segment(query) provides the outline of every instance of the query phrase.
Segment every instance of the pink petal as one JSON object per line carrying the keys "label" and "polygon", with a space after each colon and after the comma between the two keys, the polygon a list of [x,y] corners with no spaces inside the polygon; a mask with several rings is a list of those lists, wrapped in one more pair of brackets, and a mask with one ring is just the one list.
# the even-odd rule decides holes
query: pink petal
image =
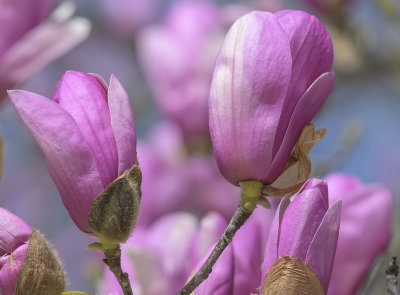
{"label": "pink petal", "polygon": [[344,204],[350,203],[352,199],[356,200],[359,198],[349,198],[350,194],[358,190],[362,190],[363,186],[362,182],[358,178],[354,176],[341,173],[334,173],[330,174],[324,178],[328,183],[329,199],[330,204],[334,203],[338,200],[343,200]]}
{"label": "pink petal", "polygon": [[263,255],[262,239],[263,237],[262,227],[255,219],[250,217],[250,219],[242,226],[233,239],[232,243],[234,254],[234,264],[233,293],[228,293],[234,295],[240,295],[253,293],[257,293],[257,289],[259,286],[259,278],[261,275],[261,267]]}
{"label": "pink petal", "polygon": [[348,295],[355,294],[367,275],[371,268],[373,263],[379,254],[387,248],[392,234],[392,228],[394,204],[392,193],[385,187],[378,185],[369,185],[365,187],[360,187],[341,196],[343,202],[339,236],[335,259],[332,272],[330,287],[328,291],[328,295],[336,295],[334,294]]}
{"label": "pink petal", "polygon": [[339,232],[340,221],[342,205],[342,201],[337,201],[326,213],[310,245],[306,255],[305,262],[311,266],[318,275],[323,285],[324,285],[325,293],[328,289],[330,279],[335,255]]}
{"label": "pink petal", "polygon": [[15,91],[9,91],[10,99],[19,115],[40,147],[46,159],[50,173],[59,191],[64,205],[75,223],[82,231],[89,232],[88,222],[87,218],[90,207],[93,200],[103,189],[99,173],[95,164],[91,153],[82,135],[76,122],[61,106],[46,98],[36,94],[19,90]]}
{"label": "pink petal", "polygon": [[327,184],[323,181],[319,181],[319,183],[312,188],[304,190],[298,193],[286,210],[283,216],[280,227],[279,232],[278,257],[282,255],[287,255],[300,258],[304,260],[306,256],[309,246],[328,208]]}
{"label": "pink petal", "polygon": [[19,271],[22,265],[28,245],[28,241],[32,232],[31,227],[21,219],[7,210],[0,208],[0,293],[4,295],[13,295],[15,292],[15,286]]}
{"label": "pink petal", "polygon": [[148,234],[148,247],[154,251],[159,257],[163,271],[170,284],[171,288],[176,291],[184,284],[187,279],[186,275],[188,271],[193,266],[188,263],[193,239],[197,230],[198,224],[197,218],[193,215],[188,213],[177,213],[175,214],[171,214],[161,218],[151,227],[151,230]]}
{"label": "pink petal", "polygon": [[222,174],[233,184],[237,185],[239,181],[253,179],[262,179],[264,174],[272,159],[272,145],[290,79],[292,62],[289,42],[280,24],[272,14],[265,12],[253,12],[242,17],[232,26],[227,35],[216,62],[209,100],[210,130],[216,159]]}
{"label": "pink petal", "polygon": [[290,195],[286,195],[281,201],[278,207],[274,218],[272,222],[271,227],[269,231],[269,235],[267,245],[265,249],[264,260],[262,270],[261,283],[262,287],[264,279],[270,268],[273,264],[278,258],[278,244],[279,240],[280,224],[282,220],[285,211],[290,204]]}
{"label": "pink petal", "polygon": [[50,20],[40,25],[25,35],[6,52],[0,59],[0,102],[6,94],[6,89],[12,89],[15,85],[20,84],[45,65],[63,54],[87,38],[90,30],[90,25],[85,19],[75,18],[65,22],[58,22]]}
{"label": "pink petal", "polygon": [[118,175],[122,175],[124,171],[130,169],[136,161],[136,133],[133,113],[129,98],[126,92],[120,83],[114,75],[111,76],[108,92],[108,103],[110,111],[111,120],[111,124],[115,138],[116,145],[118,153]]}
{"label": "pink petal", "polygon": [[[215,264],[212,271],[207,280],[196,289],[193,294],[196,295],[220,295],[233,294],[234,289],[233,282],[235,270],[234,263],[234,251],[232,245],[229,245],[222,254]],[[209,251],[206,256],[201,260],[196,268],[196,272],[205,261],[210,253]],[[214,248],[214,245],[211,247]]]}
{"label": "pink petal", "polygon": [[322,74],[313,84],[312,84],[299,101],[292,115],[281,145],[274,158],[273,161],[263,179],[266,183],[270,183],[277,178],[283,169],[292,150],[301,132],[302,128],[312,120],[324,103],[333,89],[335,81],[335,74],[332,72]]}
{"label": "pink petal", "polygon": [[[333,45],[329,34],[321,22],[314,16],[302,11],[288,10],[284,10],[274,14],[280,23],[289,39],[293,63],[292,68],[292,75],[290,84],[283,108],[286,112],[282,112],[274,144],[273,154],[276,154],[282,142],[292,114],[304,93],[321,74],[332,71],[333,59]],[[320,107],[327,97],[318,97],[323,102],[318,104]],[[309,101],[308,106],[312,105]]]}
{"label": "pink petal", "polygon": [[107,102],[107,95],[106,91],[102,85],[96,78],[91,75],[79,72],[71,71],[67,71],[63,76],[59,82],[56,91],[51,98],[70,114],[74,118],[81,133],[90,150],[100,175],[104,188],[117,178],[118,174],[118,157],[116,144],[111,124],[110,111]]}

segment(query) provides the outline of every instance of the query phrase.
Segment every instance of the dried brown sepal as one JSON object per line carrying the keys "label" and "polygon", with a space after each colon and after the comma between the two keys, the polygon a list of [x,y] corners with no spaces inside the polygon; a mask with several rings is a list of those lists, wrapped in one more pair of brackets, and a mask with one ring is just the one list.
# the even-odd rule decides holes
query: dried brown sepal
{"label": "dried brown sepal", "polygon": [[318,276],[313,269],[300,258],[296,258],[289,256],[283,255],[278,258],[269,270],[264,280],[261,295],[325,295],[324,289],[323,285]]}
{"label": "dried brown sepal", "polygon": [[314,124],[309,124],[304,126],[293,150],[286,164],[282,174],[272,184],[263,186],[262,195],[267,196],[276,196],[280,197],[289,193],[293,193],[300,189],[303,184],[310,177],[312,166],[308,154],[315,143],[323,138],[327,130],[325,129],[314,130]]}
{"label": "dried brown sepal", "polygon": [[2,137],[0,135],[0,181],[2,178],[3,173],[4,159],[4,149],[5,143]]}
{"label": "dried brown sepal", "polygon": [[118,244],[126,241],[130,235],[136,223],[139,213],[141,197],[141,186],[142,176],[141,171],[138,165],[134,165],[130,170],[126,170],[123,174],[109,185],[92,203],[88,218],[90,228],[93,234],[97,236],[103,242]]}
{"label": "dried brown sepal", "polygon": [[24,295],[28,294],[33,295],[57,295],[65,290],[67,284],[63,268],[56,253],[37,230],[33,230],[29,241],[29,245],[22,265],[17,278],[15,294],[17,295]]}

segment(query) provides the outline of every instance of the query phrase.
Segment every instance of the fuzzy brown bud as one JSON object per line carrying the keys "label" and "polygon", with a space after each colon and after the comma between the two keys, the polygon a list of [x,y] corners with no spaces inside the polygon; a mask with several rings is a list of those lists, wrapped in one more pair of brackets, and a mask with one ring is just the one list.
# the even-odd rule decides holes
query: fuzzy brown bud
{"label": "fuzzy brown bud", "polygon": [[33,295],[57,295],[65,290],[66,286],[66,282],[65,275],[57,254],[37,230],[33,230],[29,240],[29,245],[22,265],[17,278],[15,294],[17,295],[24,295],[28,294]]}
{"label": "fuzzy brown bud", "polygon": [[130,235],[136,223],[139,213],[141,197],[141,186],[142,176],[141,171],[138,165],[134,165],[131,169],[124,172],[125,173],[111,183],[92,203],[89,213],[89,226],[93,234],[105,242],[118,244],[126,241]]}
{"label": "fuzzy brown bud", "polygon": [[275,262],[271,267],[265,277],[261,295],[325,295],[324,289],[323,285],[318,276],[313,269],[300,258],[295,258],[290,256],[282,255]]}

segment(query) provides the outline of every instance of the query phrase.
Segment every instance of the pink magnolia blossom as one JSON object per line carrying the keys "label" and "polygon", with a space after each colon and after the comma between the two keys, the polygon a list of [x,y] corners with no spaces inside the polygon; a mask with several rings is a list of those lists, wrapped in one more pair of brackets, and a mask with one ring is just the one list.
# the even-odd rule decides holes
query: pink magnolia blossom
{"label": "pink magnolia blossom", "polygon": [[317,18],[301,11],[284,10],[274,14],[257,11],[245,15],[237,20],[229,31],[216,61],[211,88],[209,107],[210,118],[209,126],[216,159],[221,172],[227,180],[236,185],[241,181],[250,180],[259,180],[267,184],[272,183],[280,174],[304,125],[310,122],[323,104],[334,87],[335,75],[331,72],[333,60],[333,50],[331,38],[326,30]]}
{"label": "pink magnolia blossom", "polygon": [[158,105],[167,116],[178,123],[184,132],[185,136],[208,135],[208,115],[207,104],[213,66],[218,50],[223,38],[223,30],[218,9],[214,4],[208,1],[180,1],[172,6],[163,25],[150,27],[142,31],[138,40],[138,53],[151,90]]}
{"label": "pink magnolia blossom", "polygon": [[0,207],[0,294],[5,295],[14,295],[16,283],[19,271],[23,263],[28,246],[28,242],[32,232],[32,228],[21,219],[12,213]]}
{"label": "pink magnolia blossom", "polygon": [[[128,270],[129,275],[133,280],[134,293],[138,295],[174,294],[181,288],[191,274],[206,258],[214,245],[227,226],[227,221],[221,216],[215,213],[209,213],[199,222],[195,216],[188,213],[174,213],[163,217],[146,229],[141,227],[137,228],[134,235],[122,247],[122,267]],[[260,268],[265,241],[263,237],[268,235],[269,226],[274,216],[271,212],[262,208],[255,212],[249,221],[234,239],[215,266],[208,280],[194,291],[194,295],[203,295],[232,294],[236,295],[249,294],[256,291],[259,283],[258,279],[261,274]],[[100,294],[109,295],[123,294],[120,287],[111,272],[106,269],[105,279]]]}
{"label": "pink magnolia blossom", "polygon": [[88,213],[93,200],[114,180],[126,170],[131,168],[136,159],[136,137],[133,114],[128,96],[116,77],[112,75],[109,86],[97,75],[71,71],[67,71],[59,82],[56,90],[51,99],[32,93],[20,90],[9,91],[10,98],[17,112],[43,152],[51,175],[59,191],[64,205],[78,228],[85,232],[90,232],[88,224]]}
{"label": "pink magnolia blossom", "polygon": [[36,1],[26,0],[0,0],[0,102],[6,95],[6,90],[12,88],[17,84],[21,83],[46,64],[60,56],[84,40],[88,35],[90,29],[90,25],[86,19],[78,18],[70,18],[74,10],[71,3],[66,3],[58,8],[49,16],[49,13],[53,7],[56,1],[52,0],[40,0]]}
{"label": "pink magnolia blossom", "polygon": [[358,179],[349,175],[336,173],[327,176],[329,196],[329,203],[332,204],[338,200],[342,200],[342,216],[340,224],[340,228],[335,260],[334,262],[328,295],[334,295],[336,294],[347,295],[355,294],[362,283],[376,258],[388,245],[390,241],[393,217],[394,200],[390,191],[383,186],[375,184],[365,185]]}
{"label": "pink magnolia blossom", "polygon": [[341,211],[341,201],[337,201],[329,209],[328,192],[328,188],[325,181],[314,179],[310,179],[303,186],[291,201],[290,195],[285,196],[281,202],[274,218],[270,231],[264,258],[262,276],[261,282],[263,282],[269,270],[275,261],[282,255],[300,258],[314,270],[323,284],[326,293],[328,289],[331,273],[334,261],[339,231]]}

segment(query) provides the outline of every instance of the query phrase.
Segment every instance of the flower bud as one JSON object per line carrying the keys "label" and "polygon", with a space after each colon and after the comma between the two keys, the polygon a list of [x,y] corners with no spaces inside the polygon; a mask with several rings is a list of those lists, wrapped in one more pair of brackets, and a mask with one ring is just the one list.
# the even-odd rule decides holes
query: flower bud
{"label": "flower bud", "polygon": [[215,156],[220,170],[226,179],[235,185],[248,180],[259,180],[265,184],[271,184],[280,176],[289,158],[291,152],[304,126],[310,122],[328,97],[334,86],[335,76],[331,71],[333,62],[333,48],[331,39],[327,31],[317,18],[301,11],[284,10],[274,14],[258,11],[244,15],[235,22],[228,33],[216,61],[211,87],[209,105],[209,125]]}
{"label": "flower bud", "polygon": [[84,232],[91,233],[89,226],[88,217],[92,203],[97,196],[102,193],[107,186],[133,166],[136,160],[136,137],[134,120],[129,98],[122,86],[115,76],[111,76],[109,86],[97,75],[71,71],[67,71],[59,82],[51,100],[36,94],[19,90],[9,91],[10,99],[22,120],[29,130],[41,149],[46,159],[50,174],[56,185],[60,194],[64,205],[77,227]]}
{"label": "flower bud", "polygon": [[[313,269],[322,283],[325,294],[328,289],[331,274],[335,255],[339,231],[341,211],[341,201],[337,201],[329,209],[328,192],[328,188],[326,182],[318,179],[309,179],[294,197],[287,195],[283,198],[276,212],[270,231],[263,264],[262,280],[266,280],[272,271],[273,264],[283,255],[299,258]],[[285,263],[279,267],[284,267]]]}
{"label": "flower bud", "polygon": [[66,286],[66,281],[63,269],[59,261],[57,255],[37,230],[32,230],[32,228],[17,216],[0,207],[0,294],[5,295],[24,295],[28,294],[37,295],[50,295],[62,293]]}
{"label": "flower bud", "polygon": [[64,271],[59,260],[58,256],[42,236],[37,230],[33,230],[28,243],[29,243],[23,263],[19,272],[16,284],[16,295],[24,295],[28,294],[39,295],[53,295],[58,294],[64,291],[66,287],[66,281]]}
{"label": "flower bud", "polygon": [[277,259],[271,267],[264,281],[262,289],[261,295],[325,295],[323,285],[315,271],[306,263],[302,259],[284,255]]}
{"label": "flower bud", "polygon": [[106,241],[114,243],[121,243],[126,241],[129,237],[136,223],[138,217],[141,197],[141,189],[142,175],[139,167],[135,164],[131,169],[124,172],[124,174],[111,183],[93,202],[89,212],[89,226],[93,234],[100,238],[102,241]]}

